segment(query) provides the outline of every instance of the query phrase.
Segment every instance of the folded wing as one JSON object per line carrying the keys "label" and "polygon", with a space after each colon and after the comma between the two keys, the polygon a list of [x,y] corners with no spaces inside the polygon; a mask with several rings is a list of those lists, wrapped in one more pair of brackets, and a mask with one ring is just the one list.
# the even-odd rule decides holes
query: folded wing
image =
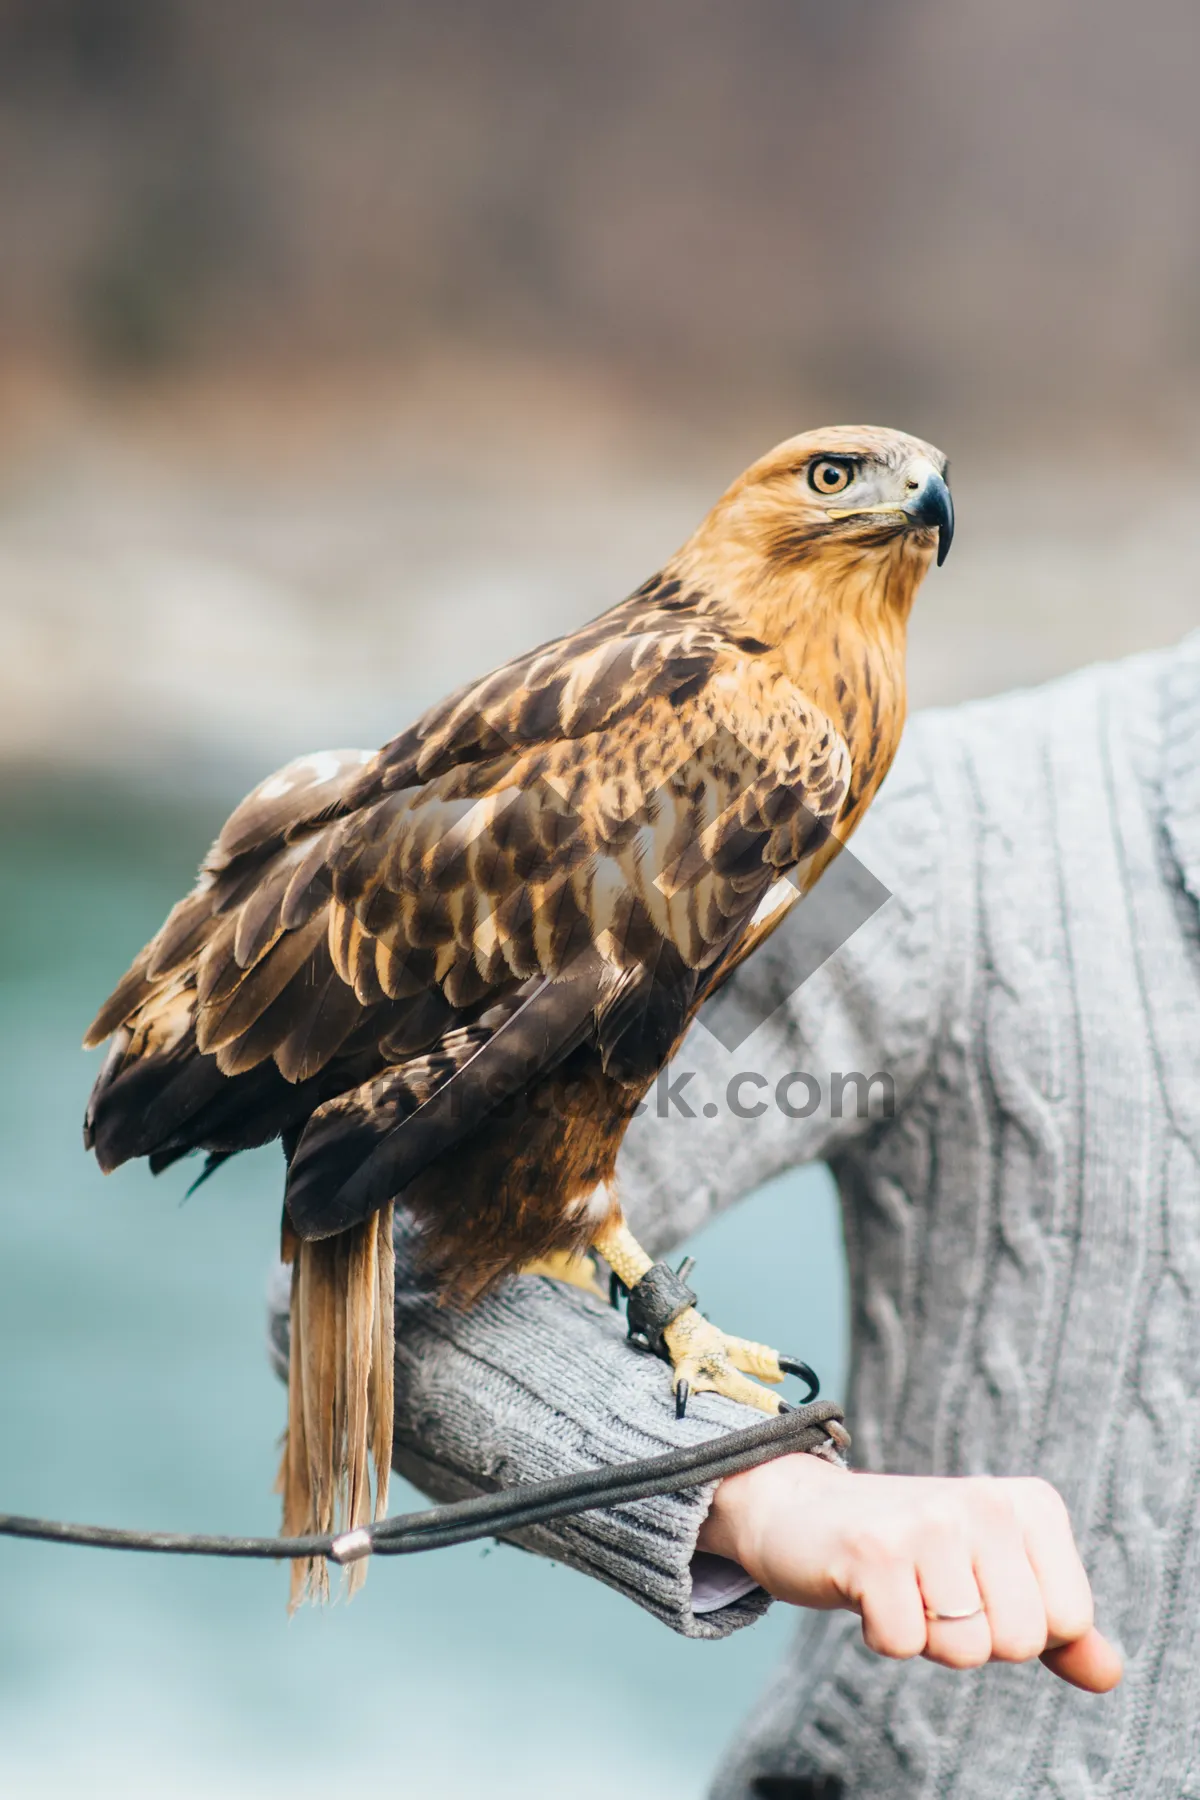
{"label": "folded wing", "polygon": [[337,1231],[396,1193],[491,1097],[553,1065],[583,1040],[593,1041],[609,1075],[635,1084],[654,1077],[698,1000],[728,961],[768,888],[782,872],[804,867],[827,841],[848,789],[849,753],[827,721],[797,689],[708,625],[680,621],[646,603],[622,620],[617,612],[453,695],[380,753],[338,752],[300,759],[265,782],[234,812],[206,860],[195,890],[179,904],[98,1015],[88,1042],[117,1034],[93,1096],[86,1131],[104,1166],[146,1153],[160,1166],[196,1146],[220,1154],[280,1134],[293,1152],[288,1208],[305,1236]]}

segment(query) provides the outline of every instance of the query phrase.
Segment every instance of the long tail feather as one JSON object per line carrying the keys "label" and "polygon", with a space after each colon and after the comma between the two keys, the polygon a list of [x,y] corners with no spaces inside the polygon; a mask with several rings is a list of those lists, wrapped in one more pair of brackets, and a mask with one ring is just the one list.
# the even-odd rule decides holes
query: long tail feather
{"label": "long tail feather", "polygon": [[[278,1484],[283,1496],[283,1531],[286,1536],[346,1531],[384,1516],[387,1510],[394,1397],[394,1256],[392,1244],[392,1208],[390,1204],[365,1221],[331,1238],[313,1241],[294,1240],[287,1433]],[[329,1597],[328,1567],[324,1557],[293,1560],[290,1604],[293,1609],[306,1598],[321,1601]],[[365,1562],[348,1569],[347,1590],[352,1595],[365,1579]],[[370,1464],[375,1471],[372,1501]]]}
{"label": "long tail feather", "polygon": [[[375,1517],[381,1518],[387,1515],[393,1441],[395,1342],[395,1258],[392,1225],[393,1207],[389,1204],[385,1210],[385,1222],[378,1231],[376,1272],[377,1288],[371,1370],[369,1378],[369,1415],[372,1435],[371,1452],[376,1474]],[[365,1579],[364,1563],[351,1566],[362,1571]]]}

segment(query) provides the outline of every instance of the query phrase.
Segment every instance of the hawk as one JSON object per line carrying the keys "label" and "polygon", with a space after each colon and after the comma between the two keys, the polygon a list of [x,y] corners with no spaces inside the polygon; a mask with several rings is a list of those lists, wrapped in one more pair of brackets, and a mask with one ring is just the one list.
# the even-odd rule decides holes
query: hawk
{"label": "hawk", "polygon": [[[467,1304],[511,1272],[533,1269],[589,1283],[596,1251],[633,1294],[656,1268],[625,1225],[613,1177],[624,1130],[702,1003],[774,926],[854,830],[891,763],[905,719],[905,628],[918,584],[951,543],[953,513],[942,452],[906,434],[874,427],[834,427],[791,438],[748,468],[659,572],[598,619],[457,690],[377,752],[333,751],[300,757],[257,787],[230,817],[185,896],[103,1006],[85,1043],[111,1041],[87,1109],[84,1140],[105,1170],[144,1156],[156,1173],[196,1149],[215,1163],[277,1137],[287,1158],[281,1249],[292,1270],[288,1428],[280,1478],[287,1535],[351,1529],[386,1511],[393,1405],[392,1205],[400,1201],[419,1223],[426,1268],[446,1296]],[[691,1391],[712,1390],[772,1412],[783,1369],[773,1349],[725,1334],[688,1304],[676,1304],[659,1333],[681,1412]],[[325,1563],[296,1566],[293,1594],[326,1592]]]}

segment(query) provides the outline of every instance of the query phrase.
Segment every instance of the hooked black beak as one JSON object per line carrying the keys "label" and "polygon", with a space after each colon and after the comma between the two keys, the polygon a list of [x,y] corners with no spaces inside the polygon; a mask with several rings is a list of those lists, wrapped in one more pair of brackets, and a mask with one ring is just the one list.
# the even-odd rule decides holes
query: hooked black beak
{"label": "hooked black beak", "polygon": [[912,523],[922,528],[938,529],[937,563],[940,568],[949,552],[954,534],[954,508],[948,485],[940,474],[930,471],[919,492],[905,505],[903,510]]}

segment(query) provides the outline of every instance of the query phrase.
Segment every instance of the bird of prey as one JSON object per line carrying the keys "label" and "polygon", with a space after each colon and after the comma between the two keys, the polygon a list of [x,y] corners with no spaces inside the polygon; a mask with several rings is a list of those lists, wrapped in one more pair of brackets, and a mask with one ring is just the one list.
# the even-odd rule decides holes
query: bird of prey
{"label": "bird of prey", "polygon": [[[805,891],[856,826],[889,766],[904,725],[906,626],[914,594],[933,557],[945,558],[954,525],[943,454],[915,437],[876,427],[835,427],[788,439],[740,475],[674,557],[634,593],[592,622],[459,689],[378,751],[304,755],[265,781],[234,811],[184,897],[99,1012],[86,1043],[111,1042],[88,1106],[84,1137],[105,1170],[144,1155],[156,1172],[197,1148],[213,1163],[278,1136],[287,1160],[281,1244],[292,1273],[288,1430],[280,1478],[287,1535],[352,1529],[385,1512],[392,1433],[393,1326],[392,1204],[400,1202],[419,1223],[426,1268],[448,1299],[465,1305],[510,1273],[530,1268],[587,1282],[595,1250],[635,1297],[652,1297],[659,1271],[625,1225],[613,1176],[626,1125],[705,999],[784,915],[776,899]],[[671,1289],[656,1334],[682,1410],[690,1391],[712,1390],[772,1412],[782,1365],[773,1349],[725,1334]],[[326,1592],[325,1563],[294,1568],[293,1594]]]}

